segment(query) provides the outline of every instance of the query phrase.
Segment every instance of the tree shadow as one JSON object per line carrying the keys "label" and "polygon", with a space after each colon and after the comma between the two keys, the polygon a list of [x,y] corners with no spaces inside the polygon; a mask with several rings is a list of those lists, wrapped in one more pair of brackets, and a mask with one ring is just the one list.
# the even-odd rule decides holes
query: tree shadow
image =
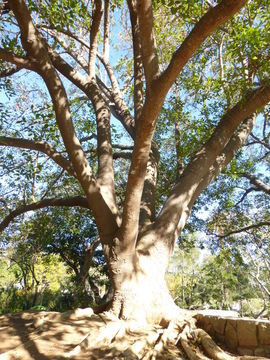
{"label": "tree shadow", "polygon": [[19,314],[2,316],[1,319],[0,335],[0,356],[6,353],[8,359],[36,359],[40,360],[53,359],[55,360],[66,359],[65,355],[73,349],[89,331],[89,327],[87,322],[87,318],[79,320],[72,320],[67,317],[62,319],[56,316],[56,319],[46,320],[46,313],[38,312],[39,313],[27,312]]}

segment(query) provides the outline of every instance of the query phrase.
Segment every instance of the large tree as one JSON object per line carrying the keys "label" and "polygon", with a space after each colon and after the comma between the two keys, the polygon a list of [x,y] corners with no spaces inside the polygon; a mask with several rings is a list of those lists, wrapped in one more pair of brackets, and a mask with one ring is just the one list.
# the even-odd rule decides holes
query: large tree
{"label": "large tree", "polygon": [[[31,180],[25,176],[28,187],[24,194],[13,198],[16,209],[8,207],[7,198],[0,199],[4,204],[1,230],[5,229],[16,217],[30,211],[52,206],[78,206],[88,209],[96,224],[114,290],[114,297],[109,309],[116,317],[152,322],[169,321],[180,313],[168,292],[164,277],[174,245],[185,225],[195,202],[206,187],[218,176],[245,142],[253,128],[257,115],[270,101],[267,36],[260,38],[262,27],[269,23],[267,16],[267,1],[223,0],[216,3],[209,1],[162,2],[147,0],[130,0],[120,6],[130,17],[129,23],[116,12],[111,15],[119,5],[108,0],[85,1],[41,1],[7,0],[2,6],[1,50],[1,75],[5,80],[2,86],[10,98],[20,90],[26,93],[16,105],[21,120],[13,126],[7,109],[2,114],[3,125],[0,144],[5,150],[6,159],[31,164]],[[161,161],[158,145],[169,130],[173,128],[176,150],[175,165],[168,159]],[[49,173],[34,193],[33,188],[38,179],[39,161],[45,155],[56,166],[46,164]],[[156,193],[158,165],[161,164],[159,175],[165,186]],[[32,104],[31,81],[40,89],[34,96],[37,106]],[[57,183],[61,177],[68,196],[62,197]],[[18,90],[18,79],[23,70],[28,79]],[[127,56],[123,45],[132,45],[132,60]],[[12,158],[11,149],[23,149],[23,155],[17,153]],[[195,109],[187,114],[186,103],[190,107],[192,102]],[[115,44],[119,32],[122,37],[122,44]],[[6,176],[2,188],[8,188],[9,181]],[[83,105],[74,112],[74,103]],[[110,55],[111,49],[118,50],[118,54]],[[23,164],[19,174],[27,172]],[[171,164],[164,171],[165,161]],[[116,142],[119,138],[123,136],[122,144]],[[41,80],[48,91],[44,93]],[[190,138],[183,137],[191,130]],[[88,99],[92,106],[84,104]],[[48,188],[43,184],[47,178]],[[119,163],[119,158],[127,160]],[[51,175],[55,170],[57,177]],[[168,37],[162,27],[168,31]]]}

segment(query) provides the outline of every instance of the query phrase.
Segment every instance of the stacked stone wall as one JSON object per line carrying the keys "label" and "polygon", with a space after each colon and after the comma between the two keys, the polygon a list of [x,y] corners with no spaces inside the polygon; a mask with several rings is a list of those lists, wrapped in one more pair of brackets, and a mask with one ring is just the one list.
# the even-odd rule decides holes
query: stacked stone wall
{"label": "stacked stone wall", "polygon": [[255,320],[247,318],[235,318],[220,316],[199,314],[196,316],[197,320],[197,325],[210,334],[216,341],[226,345],[228,349],[241,355],[247,355],[270,358],[270,321],[264,320]]}

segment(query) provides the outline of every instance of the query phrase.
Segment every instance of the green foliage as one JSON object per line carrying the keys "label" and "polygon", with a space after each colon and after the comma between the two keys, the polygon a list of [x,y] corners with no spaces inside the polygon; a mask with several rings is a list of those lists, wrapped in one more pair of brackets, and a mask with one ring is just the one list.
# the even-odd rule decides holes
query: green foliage
{"label": "green foliage", "polygon": [[58,256],[52,255],[48,255],[44,256],[36,251],[33,254],[34,249],[29,247],[23,243],[19,243],[14,249],[9,248],[8,252],[4,253],[0,260],[1,275],[0,280],[0,313],[17,312],[31,308],[40,310],[43,308],[50,310],[59,308],[59,305],[63,290],[65,289],[69,279],[67,276],[67,268],[60,260]]}
{"label": "green foliage", "polygon": [[[65,0],[61,1],[55,0],[51,1],[43,0],[38,2],[34,1],[29,1],[30,10],[38,13],[42,21],[47,21],[49,25],[59,30],[65,28],[67,29],[72,28],[76,28],[78,25],[78,19],[83,20],[84,22],[84,26],[89,29],[90,24],[91,16],[86,5],[83,1],[71,0]],[[82,25],[82,22],[79,24]]]}
{"label": "green foliage", "polygon": [[208,308],[214,309],[235,310],[239,311],[241,316],[249,316],[253,317],[259,314],[264,310],[264,315],[269,315],[267,308],[269,302],[259,290],[258,285],[254,283],[253,279],[254,263],[245,259],[239,252],[231,251],[228,249],[221,249],[217,255],[212,255],[208,252],[203,253],[197,248],[192,248],[178,247],[176,250],[172,259],[166,279],[171,293],[177,304],[183,308],[201,309]]}

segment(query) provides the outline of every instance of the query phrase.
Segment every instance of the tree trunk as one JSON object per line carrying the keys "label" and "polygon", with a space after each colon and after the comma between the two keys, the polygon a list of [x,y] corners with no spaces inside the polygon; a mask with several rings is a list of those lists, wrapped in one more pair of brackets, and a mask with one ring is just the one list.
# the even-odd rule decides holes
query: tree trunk
{"label": "tree trunk", "polygon": [[[161,243],[157,245],[152,245],[145,246],[147,242],[142,246],[142,240],[134,251],[125,251],[118,246],[114,245],[111,250],[108,262],[110,275],[114,289],[113,299],[110,310],[113,314],[122,319],[132,319],[140,322],[157,323],[164,323],[173,319],[179,315],[179,309],[175,304],[168,290],[165,280],[165,274],[168,264],[170,253],[167,247]],[[155,239],[152,238],[153,244]]]}

